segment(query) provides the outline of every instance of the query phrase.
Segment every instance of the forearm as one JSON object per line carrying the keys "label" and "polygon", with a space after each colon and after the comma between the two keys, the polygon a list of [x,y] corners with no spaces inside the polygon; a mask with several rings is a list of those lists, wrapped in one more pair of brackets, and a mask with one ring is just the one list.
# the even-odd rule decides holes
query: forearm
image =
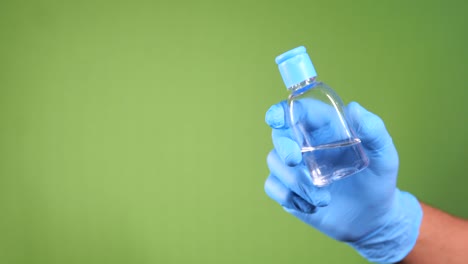
{"label": "forearm", "polygon": [[399,263],[403,264],[445,263],[448,264],[468,263],[468,221],[457,218],[427,205],[421,203],[424,215],[420,229],[420,233],[418,239],[414,248],[404,260]]}

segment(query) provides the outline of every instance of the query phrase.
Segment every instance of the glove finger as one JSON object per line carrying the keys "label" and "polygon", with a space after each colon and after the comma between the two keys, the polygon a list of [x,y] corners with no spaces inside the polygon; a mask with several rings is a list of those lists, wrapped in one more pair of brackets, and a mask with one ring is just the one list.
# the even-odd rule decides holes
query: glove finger
{"label": "glove finger", "polygon": [[[265,121],[272,129],[286,129],[291,126],[291,122],[295,123],[300,122],[306,130],[312,131],[329,123],[331,117],[335,118],[336,115],[330,111],[335,111],[333,107],[321,101],[308,98],[304,98],[296,101],[295,102],[292,110],[285,101],[283,101],[270,107],[265,116]],[[292,120],[288,115],[292,113]]]}
{"label": "glove finger", "polygon": [[281,159],[275,149],[268,154],[267,162],[270,172],[278,178],[285,186],[308,202],[315,206],[319,206],[320,207],[329,205],[330,200],[330,194],[327,188],[319,188],[312,184],[311,177],[305,166],[301,165],[291,167],[286,165]]}
{"label": "glove finger", "polygon": [[285,116],[286,103],[287,102],[283,101],[270,107],[265,116],[265,120],[268,125],[273,128],[272,133],[272,140],[275,148],[283,161],[290,166],[293,166],[298,164],[302,161],[302,157],[301,153],[300,148],[293,138],[292,131],[288,128]]}
{"label": "glove finger", "polygon": [[291,166],[295,166],[301,163],[302,157],[301,149],[295,140],[291,139],[290,130],[283,130],[273,129],[272,134],[272,138],[273,144],[277,153],[281,159],[286,165]]}
{"label": "glove finger", "polygon": [[285,100],[281,102],[271,106],[267,111],[265,117],[265,121],[271,128],[275,129],[288,128],[287,121],[286,123],[285,113],[286,113],[285,109],[287,109],[287,104]]}
{"label": "glove finger", "polygon": [[316,212],[316,207],[312,205],[290,190],[285,186],[281,182],[278,178],[271,174],[270,174],[265,183],[264,188],[267,195],[283,207],[296,210],[308,214]]}

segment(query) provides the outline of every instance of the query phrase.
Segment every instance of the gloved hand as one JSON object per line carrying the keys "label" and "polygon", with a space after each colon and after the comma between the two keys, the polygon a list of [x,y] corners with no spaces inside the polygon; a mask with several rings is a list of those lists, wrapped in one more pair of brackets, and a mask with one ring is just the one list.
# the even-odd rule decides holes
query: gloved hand
{"label": "gloved hand", "polygon": [[[304,166],[299,146],[293,139],[292,132],[286,121],[286,102],[282,102],[271,107],[266,114],[266,123],[273,128],[272,135],[274,149],[269,153],[267,161],[271,173],[265,183],[265,192],[289,213],[332,238],[349,244],[371,262],[392,263],[402,260],[412,249],[416,242],[422,217],[422,209],[416,198],[410,194],[396,189],[396,182],[398,170],[398,155],[391,138],[386,129],[382,120],[356,103],[351,103],[344,109],[350,123],[362,143],[370,162],[369,166],[362,171],[324,187],[317,187],[313,185],[310,176]],[[316,111],[320,113],[320,109],[307,109],[307,111]]]}

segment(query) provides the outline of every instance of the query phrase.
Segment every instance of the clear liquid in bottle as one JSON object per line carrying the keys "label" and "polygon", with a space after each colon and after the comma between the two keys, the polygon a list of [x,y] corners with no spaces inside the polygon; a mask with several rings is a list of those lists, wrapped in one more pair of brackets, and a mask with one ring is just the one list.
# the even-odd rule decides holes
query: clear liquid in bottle
{"label": "clear liquid in bottle", "polygon": [[356,138],[352,141],[345,141],[313,147],[306,147],[301,150],[304,162],[307,166],[313,182],[317,186],[323,186],[329,184],[330,182],[358,172],[367,167],[367,162],[361,162],[361,160],[352,160],[357,157],[361,157],[365,154],[362,152],[361,141]]}

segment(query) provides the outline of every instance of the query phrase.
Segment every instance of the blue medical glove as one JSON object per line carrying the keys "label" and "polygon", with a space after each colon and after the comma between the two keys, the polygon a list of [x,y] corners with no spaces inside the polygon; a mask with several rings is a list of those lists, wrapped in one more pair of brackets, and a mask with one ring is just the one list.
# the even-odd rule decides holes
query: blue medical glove
{"label": "blue medical glove", "polygon": [[[303,163],[300,148],[293,138],[292,132],[286,121],[285,111],[287,107],[285,101],[271,107],[266,114],[266,123],[273,128],[272,135],[274,149],[269,153],[267,161],[271,173],[265,183],[265,192],[289,213],[332,238],[347,243],[353,247],[363,256],[371,262],[392,263],[402,260],[412,249],[416,242],[422,218],[422,209],[416,198],[410,194],[399,190],[396,186],[398,167],[398,154],[382,120],[356,103],[351,103],[344,109],[350,123],[362,143],[370,162],[368,167],[360,172],[324,187],[315,187]],[[309,108],[303,110],[312,113],[323,112],[323,109],[312,109],[321,106],[311,104]],[[320,129],[318,129],[315,133],[320,136]],[[314,122],[312,114],[309,122]]]}

